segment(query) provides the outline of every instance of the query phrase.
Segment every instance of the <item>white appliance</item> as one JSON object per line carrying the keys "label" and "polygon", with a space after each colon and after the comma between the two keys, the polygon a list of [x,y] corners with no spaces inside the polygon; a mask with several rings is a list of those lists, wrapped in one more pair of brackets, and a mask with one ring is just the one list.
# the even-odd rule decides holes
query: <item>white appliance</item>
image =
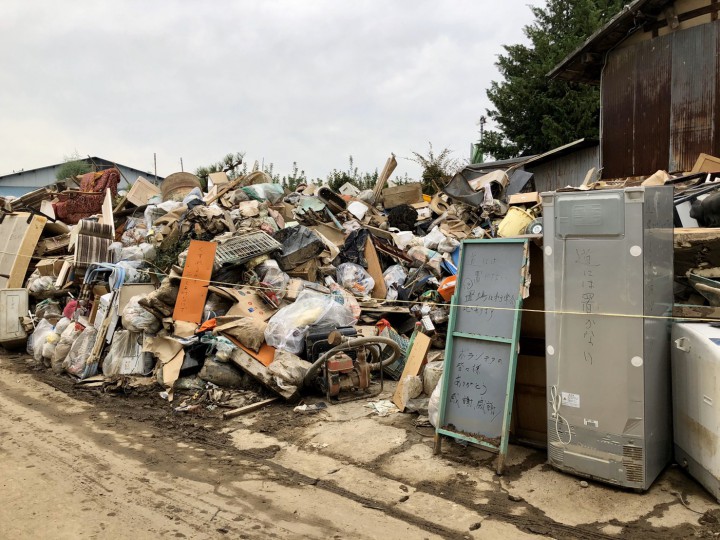
{"label": "white appliance", "polygon": [[21,319],[28,314],[28,290],[23,288],[17,288],[15,289],[0,289],[0,343],[7,343],[26,339],[27,335],[21,323]]}
{"label": "white appliance", "polygon": [[720,382],[718,378],[720,371],[720,329],[704,323],[675,323],[672,330],[672,352],[671,356],[675,461],[683,467],[709,491],[720,503]]}

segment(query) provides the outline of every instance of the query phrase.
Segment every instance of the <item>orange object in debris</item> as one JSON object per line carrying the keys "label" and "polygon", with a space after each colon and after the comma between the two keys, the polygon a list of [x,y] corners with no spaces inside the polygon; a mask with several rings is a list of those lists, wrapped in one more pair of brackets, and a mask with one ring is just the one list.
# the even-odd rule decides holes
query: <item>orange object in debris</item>
{"label": "orange object in debris", "polygon": [[212,274],[217,243],[191,240],[187,257],[173,314],[173,319],[183,321],[191,322],[201,324],[210,279]]}
{"label": "orange object in debris", "polygon": [[217,327],[217,322],[216,318],[211,318],[213,319],[209,319],[202,324],[196,331],[196,333],[200,333],[206,331],[211,330]]}
{"label": "orange object in debris", "polygon": [[456,276],[451,276],[442,280],[438,288],[438,292],[446,302],[450,302],[455,291],[456,287],[456,283],[457,279]]}

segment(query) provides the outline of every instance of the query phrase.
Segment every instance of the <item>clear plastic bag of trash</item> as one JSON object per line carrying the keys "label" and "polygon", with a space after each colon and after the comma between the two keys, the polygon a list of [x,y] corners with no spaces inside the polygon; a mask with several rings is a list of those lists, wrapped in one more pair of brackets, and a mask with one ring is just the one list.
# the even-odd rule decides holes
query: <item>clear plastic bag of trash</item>
{"label": "clear plastic bag of trash", "polygon": [[210,335],[206,334],[201,337],[200,342],[202,343],[211,345],[211,354],[214,350],[215,357],[220,361],[227,362],[230,358],[234,350],[238,348],[237,346],[228,339],[223,336]]}
{"label": "clear plastic bag of trash", "polygon": [[336,273],[338,283],[344,288],[350,291],[358,297],[369,297],[372,290],[375,286],[375,282],[368,272],[359,265],[352,263],[343,263],[338,266]]}
{"label": "clear plastic bag of trash", "polygon": [[61,334],[60,339],[55,347],[51,361],[51,365],[52,371],[56,374],[61,374],[63,371],[63,363],[67,357],[74,342],[82,332],[82,327],[73,322],[70,323]]}
{"label": "clear plastic bag of trash", "polygon": [[407,274],[404,268],[400,265],[393,265],[388,267],[383,274],[383,278],[387,289],[386,300],[396,300],[398,297],[398,290],[405,282],[407,278]]}
{"label": "clear plastic bag of trash", "polygon": [[51,276],[41,276],[35,279],[29,280],[28,287],[29,292],[36,294],[44,292],[56,290],[55,283],[56,279]]}
{"label": "clear plastic bag of trash", "polygon": [[80,335],[74,342],[63,364],[63,368],[69,373],[78,377],[82,377],[85,374],[87,361],[91,353],[97,337],[97,332],[94,327],[90,326],[84,329]]}
{"label": "clear plastic bag of trash", "polygon": [[136,295],[131,298],[125,307],[122,314],[122,324],[125,329],[135,333],[146,332],[152,334],[157,333],[161,327],[161,322],[150,312],[139,305],[139,300],[144,297],[141,295]]}
{"label": "clear plastic bag of trash", "polygon": [[265,340],[270,346],[296,354],[301,353],[304,347],[304,341],[309,325],[320,323],[326,320],[331,321],[338,326],[349,326],[355,324],[357,320],[353,317],[349,306],[336,302],[332,296],[322,294],[309,290],[303,290],[293,304],[282,308],[268,321],[268,325],[265,331]]}
{"label": "clear plastic bag of trash", "polygon": [[35,314],[36,318],[40,319],[51,318],[55,318],[60,319],[62,316],[62,311],[59,303],[55,300],[51,299],[47,299],[40,302],[36,305]]}
{"label": "clear plastic bag of trash", "polygon": [[437,251],[441,253],[453,253],[457,248],[460,244],[460,241],[454,238],[450,237],[446,237],[445,239],[438,244]]}
{"label": "clear plastic bag of trash", "polygon": [[103,362],[102,369],[103,374],[110,377],[122,375],[147,375],[153,370],[154,364],[152,360],[152,355],[147,355],[142,352],[141,339],[141,334],[134,333],[126,330],[119,330],[114,333],[111,344],[110,349]]}
{"label": "clear plastic bag of trash", "polygon": [[276,261],[272,260],[268,260],[257,267],[257,270],[261,283],[271,289],[277,297],[278,301],[283,300],[287,292],[287,288],[291,277],[280,269]]}
{"label": "clear plastic bag of trash", "polygon": [[39,363],[42,359],[43,348],[46,342],[46,338],[53,332],[54,328],[52,324],[47,319],[42,319],[36,326],[32,336],[33,347],[32,352],[34,359]]}

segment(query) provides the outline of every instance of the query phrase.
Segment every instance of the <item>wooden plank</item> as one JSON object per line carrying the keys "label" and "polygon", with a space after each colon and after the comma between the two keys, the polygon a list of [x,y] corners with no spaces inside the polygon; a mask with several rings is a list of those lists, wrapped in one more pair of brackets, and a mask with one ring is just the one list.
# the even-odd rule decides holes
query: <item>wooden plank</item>
{"label": "wooden plank", "polygon": [[200,324],[202,320],[205,302],[208,292],[209,281],[212,274],[217,243],[191,240],[187,258],[183,273],[172,319]]}
{"label": "wooden plank", "polygon": [[720,229],[704,228],[675,228],[674,233],[674,265],[675,277],[685,277],[687,271],[702,265],[709,267],[720,267]]}
{"label": "wooden plank", "polygon": [[397,385],[395,393],[393,397],[393,402],[402,413],[405,409],[406,405],[403,394],[406,377],[411,376],[416,376],[420,375],[428,351],[430,347],[431,340],[429,336],[418,332],[415,337],[413,345],[410,351],[401,377]]}
{"label": "wooden plank", "polygon": [[675,319],[694,319],[715,320],[720,322],[720,307],[706,306],[674,304],[672,314]]}
{"label": "wooden plank", "polygon": [[0,225],[0,288],[23,288],[27,270],[47,220],[45,217],[35,216],[24,212],[22,213],[5,215],[4,219]]}
{"label": "wooden plank", "polygon": [[230,358],[233,363],[242,369],[266,387],[271,390],[277,393],[286,400],[293,400],[297,398],[299,394],[298,388],[293,391],[286,387],[282,388],[276,383],[274,378],[267,368],[241,349],[235,349]]}
{"label": "wooden plank", "polygon": [[375,283],[374,287],[371,293],[372,298],[381,299],[385,299],[387,295],[387,287],[384,280],[383,274],[378,255],[373,243],[371,236],[368,236],[365,246],[364,254],[368,264],[367,270],[373,279]]}
{"label": "wooden plank", "polygon": [[277,396],[265,400],[242,407],[234,409],[230,411],[223,413],[223,419],[229,419],[245,414],[255,411],[264,407],[278,400]]}

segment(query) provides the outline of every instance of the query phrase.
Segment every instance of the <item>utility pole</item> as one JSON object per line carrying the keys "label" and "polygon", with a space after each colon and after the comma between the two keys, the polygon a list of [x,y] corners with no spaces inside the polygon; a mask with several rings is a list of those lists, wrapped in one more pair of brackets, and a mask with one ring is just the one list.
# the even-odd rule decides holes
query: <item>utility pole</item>
{"label": "utility pole", "polygon": [[[484,126],[486,122],[486,118],[485,116],[481,116],[479,120],[480,130],[480,146],[482,147],[484,140]],[[484,153],[481,148],[479,159],[479,162],[482,163],[484,162]]]}
{"label": "utility pole", "polygon": [[183,164],[183,160],[181,156],[180,159],[181,172],[184,172]]}

